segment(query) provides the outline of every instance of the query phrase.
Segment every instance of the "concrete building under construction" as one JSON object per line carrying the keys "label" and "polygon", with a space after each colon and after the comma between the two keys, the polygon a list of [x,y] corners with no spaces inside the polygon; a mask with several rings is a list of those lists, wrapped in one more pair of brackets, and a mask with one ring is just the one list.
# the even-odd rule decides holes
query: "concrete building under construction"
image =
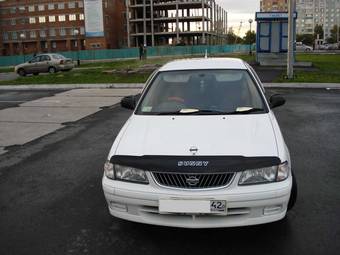
{"label": "concrete building under construction", "polygon": [[227,11],[220,6],[216,4],[215,0],[126,0],[127,16],[127,27],[128,47],[135,47],[142,44],[150,46],[169,45],[169,44],[176,45],[215,44],[220,44],[225,42],[228,28],[228,21]]}

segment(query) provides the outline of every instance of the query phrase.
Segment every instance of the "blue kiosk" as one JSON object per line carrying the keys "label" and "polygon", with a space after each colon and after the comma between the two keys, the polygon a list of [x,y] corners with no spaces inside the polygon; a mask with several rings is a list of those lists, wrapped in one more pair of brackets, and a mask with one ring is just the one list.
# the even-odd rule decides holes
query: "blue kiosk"
{"label": "blue kiosk", "polygon": [[[257,47],[256,52],[256,61],[261,65],[265,65],[269,66],[274,65],[278,66],[282,65],[282,66],[286,65],[287,52],[288,38],[288,12],[257,12],[255,20],[257,21],[257,34],[256,43]],[[296,24],[297,14],[295,11],[294,16],[294,43],[296,36]]]}

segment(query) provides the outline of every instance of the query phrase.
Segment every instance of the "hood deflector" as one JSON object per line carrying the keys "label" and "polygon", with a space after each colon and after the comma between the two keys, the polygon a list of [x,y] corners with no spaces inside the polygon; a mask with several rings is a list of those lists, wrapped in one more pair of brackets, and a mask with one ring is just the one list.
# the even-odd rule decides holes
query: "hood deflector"
{"label": "hood deflector", "polygon": [[153,172],[165,172],[169,173],[173,172],[190,173],[204,173],[211,172],[215,173],[222,172],[239,172],[248,169],[252,169],[268,167],[281,164],[281,160],[277,157],[255,157],[233,156],[160,156],[156,155],[136,156],[114,155],[110,161],[112,163],[136,168]]}

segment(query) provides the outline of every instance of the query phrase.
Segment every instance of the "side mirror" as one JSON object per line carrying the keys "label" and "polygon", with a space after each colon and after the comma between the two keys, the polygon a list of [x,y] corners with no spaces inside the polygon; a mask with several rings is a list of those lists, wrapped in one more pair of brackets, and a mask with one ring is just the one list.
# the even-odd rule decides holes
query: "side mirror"
{"label": "side mirror", "polygon": [[121,105],[122,107],[130,110],[134,110],[141,96],[141,94],[136,94],[138,95],[124,97],[121,101]]}
{"label": "side mirror", "polygon": [[281,95],[276,94],[276,95],[271,96],[270,99],[270,106],[272,109],[280,106],[284,105],[286,101]]}

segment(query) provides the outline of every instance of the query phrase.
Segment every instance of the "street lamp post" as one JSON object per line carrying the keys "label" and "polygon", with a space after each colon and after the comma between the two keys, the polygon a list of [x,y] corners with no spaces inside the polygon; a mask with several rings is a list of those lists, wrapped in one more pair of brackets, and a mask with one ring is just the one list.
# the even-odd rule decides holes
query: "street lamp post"
{"label": "street lamp post", "polygon": [[251,39],[252,31],[252,27],[253,19],[249,19],[248,21],[250,25],[250,31],[249,36],[250,40],[249,44],[250,42],[249,55],[252,55],[252,43]]}
{"label": "street lamp post", "polygon": [[287,78],[289,79],[293,79],[294,77],[294,39],[295,41],[294,34],[294,20],[295,4],[295,0],[289,0],[288,3],[288,42],[287,65]]}
{"label": "street lamp post", "polygon": [[25,63],[25,56],[24,45],[24,41],[25,37],[26,37],[24,33],[20,33],[19,38],[20,36],[22,49],[23,59]]}
{"label": "street lamp post", "polygon": [[79,31],[80,30],[76,29],[74,31],[75,40],[77,48],[77,66],[80,66],[79,51],[79,44],[78,39]]}

